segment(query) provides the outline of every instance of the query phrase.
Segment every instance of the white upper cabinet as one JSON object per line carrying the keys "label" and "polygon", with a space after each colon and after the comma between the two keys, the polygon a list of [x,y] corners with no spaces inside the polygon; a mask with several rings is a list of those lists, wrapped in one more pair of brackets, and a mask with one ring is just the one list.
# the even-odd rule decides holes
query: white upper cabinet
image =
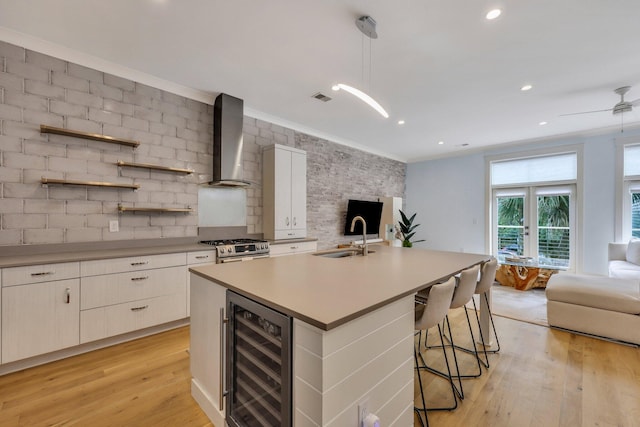
{"label": "white upper cabinet", "polygon": [[263,214],[264,222],[263,230],[265,238],[270,240],[300,238],[306,237],[306,202],[307,196],[306,169],[306,152],[294,148],[277,145],[265,148],[263,155],[263,198],[264,210]]}

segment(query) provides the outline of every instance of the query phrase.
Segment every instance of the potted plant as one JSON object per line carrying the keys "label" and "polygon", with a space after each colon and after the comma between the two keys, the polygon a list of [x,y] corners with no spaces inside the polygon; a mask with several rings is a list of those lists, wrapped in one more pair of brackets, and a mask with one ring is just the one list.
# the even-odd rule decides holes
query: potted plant
{"label": "potted plant", "polygon": [[415,234],[415,229],[421,224],[413,224],[413,222],[417,214],[418,213],[414,213],[411,217],[407,217],[404,212],[400,209],[401,219],[399,223],[399,229],[397,228],[396,238],[401,239],[403,247],[412,247],[414,243],[425,241],[424,239],[419,240],[411,241],[411,239]]}

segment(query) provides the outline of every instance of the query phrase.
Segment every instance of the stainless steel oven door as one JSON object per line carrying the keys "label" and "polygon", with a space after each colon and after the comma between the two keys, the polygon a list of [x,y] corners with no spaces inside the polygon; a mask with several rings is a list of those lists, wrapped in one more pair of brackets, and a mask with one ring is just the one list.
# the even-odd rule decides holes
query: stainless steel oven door
{"label": "stainless steel oven door", "polygon": [[227,263],[232,262],[249,261],[262,258],[267,258],[270,256],[267,254],[261,254],[263,255],[247,256],[234,257],[224,258],[217,258],[217,263]]}

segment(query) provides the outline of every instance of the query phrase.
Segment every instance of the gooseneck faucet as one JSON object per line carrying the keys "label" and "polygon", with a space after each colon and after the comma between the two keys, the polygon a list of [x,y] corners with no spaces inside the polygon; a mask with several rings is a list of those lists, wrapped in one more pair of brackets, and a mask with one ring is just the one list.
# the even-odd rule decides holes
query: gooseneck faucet
{"label": "gooseneck faucet", "polygon": [[350,231],[353,232],[357,221],[361,221],[362,222],[363,232],[363,238],[362,255],[364,256],[368,255],[368,249],[366,237],[366,223],[363,217],[358,215],[353,218]]}

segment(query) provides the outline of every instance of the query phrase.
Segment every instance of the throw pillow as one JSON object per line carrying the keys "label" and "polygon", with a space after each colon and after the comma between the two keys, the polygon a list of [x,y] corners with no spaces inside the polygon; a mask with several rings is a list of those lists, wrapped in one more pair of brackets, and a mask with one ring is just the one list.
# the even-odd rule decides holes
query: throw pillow
{"label": "throw pillow", "polygon": [[635,264],[640,265],[640,239],[632,238],[629,242],[626,253],[626,260],[631,263]]}

